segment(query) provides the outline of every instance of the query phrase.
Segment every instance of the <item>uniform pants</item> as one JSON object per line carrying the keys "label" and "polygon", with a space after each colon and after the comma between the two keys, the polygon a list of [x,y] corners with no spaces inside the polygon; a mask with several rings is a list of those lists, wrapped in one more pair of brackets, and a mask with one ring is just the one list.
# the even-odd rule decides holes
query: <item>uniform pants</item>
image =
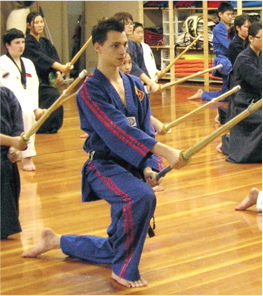
{"label": "uniform pants", "polygon": [[[33,111],[23,111],[22,114],[23,114],[23,118],[24,128],[25,132],[29,131],[31,127],[35,124],[35,116]],[[30,137],[30,141],[27,146],[27,149],[23,151],[21,151],[22,158],[32,157],[36,155],[35,146],[35,134]]]}
{"label": "uniform pants", "polygon": [[112,271],[118,276],[130,281],[135,281],[141,279],[138,268],[150,221],[153,216],[156,204],[156,200],[155,195],[151,187],[142,180],[135,177],[128,171],[112,161],[96,160],[94,161],[88,161],[84,167],[82,172],[87,179],[93,193],[98,197],[108,202],[111,206],[111,223],[107,231],[108,235],[107,238],[88,235],[83,236],[65,235],[61,237],[61,249],[65,254],[82,259],[98,263],[105,263],[112,264]]}
{"label": "uniform pants", "polygon": [[[228,91],[229,89],[229,80],[227,76],[223,76],[222,78],[223,80],[222,89],[218,91],[210,91],[212,92],[203,91],[201,99],[205,101],[210,101],[214,98],[216,98],[221,95]],[[229,99],[227,98],[226,98],[221,101],[226,101]]]}
{"label": "uniform pants", "polygon": [[[48,134],[57,133],[60,128],[62,127],[63,123],[63,106],[61,106],[53,112],[51,114],[47,119],[42,125],[37,132],[39,134]],[[57,89],[53,87],[43,83],[41,83],[39,87],[39,108],[46,109],[47,109],[58,99],[60,95]]]}

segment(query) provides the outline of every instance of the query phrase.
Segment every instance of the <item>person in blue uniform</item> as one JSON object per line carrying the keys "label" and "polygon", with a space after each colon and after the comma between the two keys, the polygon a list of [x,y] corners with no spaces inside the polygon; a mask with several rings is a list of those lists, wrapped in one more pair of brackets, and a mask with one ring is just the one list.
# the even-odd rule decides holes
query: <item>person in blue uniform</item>
{"label": "person in blue uniform", "polygon": [[6,87],[0,86],[1,114],[1,132],[0,136],[1,152],[1,239],[5,239],[9,236],[22,231],[19,219],[19,206],[20,184],[20,178],[18,168],[16,163],[18,155],[16,149],[22,150],[26,149],[27,145],[20,137],[21,133],[24,132],[23,120],[21,107],[17,99],[12,91]]}
{"label": "person in blue uniform", "polygon": [[212,39],[213,47],[213,53],[217,54],[213,62],[213,67],[219,64],[223,64],[223,68],[217,70],[212,72],[212,75],[222,77],[223,82],[221,90],[217,91],[208,92],[201,89],[198,90],[197,93],[187,99],[196,99],[201,98],[202,100],[209,101],[216,97],[221,95],[229,90],[228,85],[229,80],[228,79],[229,74],[232,70],[232,64],[226,56],[229,45],[231,41],[228,38],[228,30],[232,21],[234,8],[230,3],[226,2],[221,2],[218,7],[218,15],[221,21],[214,27],[213,32],[213,41]]}
{"label": "person in blue uniform", "polygon": [[[54,46],[47,38],[41,37],[41,35],[44,29],[44,20],[39,12],[30,12],[27,17],[27,27],[29,31],[26,36],[25,43],[25,48],[23,56],[33,61],[39,80],[39,107],[43,109],[48,109],[57,99],[60,95],[58,90],[51,85],[52,76],[58,85],[63,84],[63,74],[70,72],[66,65],[61,64],[58,54]],[[57,133],[63,123],[63,107],[61,106],[51,114],[51,115],[44,123],[36,133]]]}
{"label": "person in blue uniform", "polygon": [[126,287],[142,287],[147,285],[147,281],[142,278],[138,268],[150,221],[154,213],[156,202],[156,198],[152,188],[160,183],[156,179],[158,165],[155,153],[167,159],[172,168],[180,168],[186,164],[179,157],[180,151],[158,142],[154,137],[150,122],[151,115],[149,101],[142,84],[136,77],[122,73],[118,70],[125,58],[128,41],[124,29],[124,23],[112,18],[100,21],[92,30],[92,39],[94,48],[98,56],[98,66],[80,89],[77,95],[77,102],[80,119],[81,127],[89,136],[84,145],[84,150],[91,155],[82,168],[82,201],[90,201],[100,197],[111,205],[111,223],[107,231],[108,237],[64,235],[61,236],[46,228],[42,233],[42,239],[30,250],[21,255],[25,257],[33,257],[54,248],[60,248],[65,254],[98,263],[107,263],[112,265],[112,278],[120,284]]}
{"label": "person in blue uniform", "polygon": [[[262,98],[262,24],[259,22],[253,22],[249,29],[249,39],[250,45],[238,55],[233,68],[233,73],[234,79],[232,87],[236,85],[240,85],[241,89],[234,97],[232,101],[231,118],[234,117],[246,109],[247,109],[251,102],[256,102]],[[223,153],[228,156],[226,160],[230,162],[239,163],[262,163],[262,107],[236,125],[230,130],[230,134],[223,135],[221,144],[217,148],[218,151]]]}

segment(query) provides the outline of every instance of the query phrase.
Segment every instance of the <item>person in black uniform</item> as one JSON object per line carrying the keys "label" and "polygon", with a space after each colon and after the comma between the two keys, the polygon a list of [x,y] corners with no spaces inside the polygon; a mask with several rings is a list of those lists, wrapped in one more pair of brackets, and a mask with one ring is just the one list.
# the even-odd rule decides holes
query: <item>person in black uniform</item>
{"label": "person in black uniform", "polygon": [[[250,45],[238,55],[233,68],[233,87],[240,84],[241,90],[232,98],[231,118],[235,117],[247,108],[251,102],[256,102],[262,98],[262,24],[259,22],[253,22],[249,29],[249,39]],[[262,108],[260,108],[232,128],[229,135],[224,135],[222,138],[222,142],[217,146],[217,150],[228,156],[227,161],[238,163],[262,163]]]}
{"label": "person in black uniform", "polygon": [[[57,52],[54,46],[47,38],[41,37],[44,27],[44,20],[39,12],[30,12],[27,17],[27,27],[29,31],[27,34],[25,42],[26,44],[23,56],[32,60],[35,66],[39,79],[39,107],[43,109],[48,109],[56,100],[60,95],[58,90],[50,84],[50,80],[55,79],[58,85],[63,83],[63,75],[70,71],[67,66],[61,63]],[[63,123],[63,108],[62,106],[55,110],[40,128],[37,133],[56,133],[61,127]]]}
{"label": "person in black uniform", "polygon": [[1,114],[1,132],[0,136],[1,148],[1,239],[5,239],[10,235],[21,232],[21,228],[19,220],[19,206],[20,184],[20,178],[18,168],[16,163],[18,155],[15,149],[23,150],[28,146],[20,137],[21,133],[24,132],[23,120],[21,107],[13,92],[6,87],[0,86]]}
{"label": "person in black uniform", "polygon": [[[226,56],[230,61],[233,66],[236,59],[239,54],[245,49],[246,49],[249,44],[248,35],[248,31],[251,24],[249,15],[243,14],[236,17],[233,26],[229,28],[228,33],[228,39],[232,40],[228,47]],[[231,105],[232,102],[231,99],[232,96],[229,96],[228,101],[228,108],[218,107],[218,114],[215,120],[218,123],[224,124],[225,122],[229,120]],[[233,84],[232,83],[233,76],[232,71],[229,75],[229,85]]]}

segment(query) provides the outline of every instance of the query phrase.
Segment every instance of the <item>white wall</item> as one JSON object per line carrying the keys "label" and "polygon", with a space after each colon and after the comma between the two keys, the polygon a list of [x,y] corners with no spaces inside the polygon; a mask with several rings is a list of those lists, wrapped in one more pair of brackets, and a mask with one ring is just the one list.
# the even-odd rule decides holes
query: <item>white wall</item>
{"label": "white wall", "polygon": [[[137,21],[139,17],[139,13],[138,8],[139,8],[138,1],[85,1],[85,5],[86,29],[85,33],[86,35],[86,41],[90,37],[91,33],[92,26],[96,25],[98,20],[104,17],[109,17],[113,16],[116,12],[129,12],[133,17],[134,21]],[[91,44],[90,44],[86,51],[86,68],[89,74],[91,73],[93,68],[97,65],[97,57],[95,53]]]}

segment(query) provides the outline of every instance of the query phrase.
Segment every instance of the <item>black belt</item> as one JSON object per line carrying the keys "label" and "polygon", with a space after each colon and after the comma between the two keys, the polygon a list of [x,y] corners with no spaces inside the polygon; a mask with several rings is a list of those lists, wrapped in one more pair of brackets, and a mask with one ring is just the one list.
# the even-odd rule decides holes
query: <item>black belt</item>
{"label": "black belt", "polygon": [[121,159],[118,159],[109,155],[107,152],[107,154],[103,152],[94,150],[90,152],[90,157],[88,158],[92,161],[93,160],[109,160],[114,161],[114,162],[130,172],[131,173],[136,177],[144,180],[144,177],[142,171],[130,164],[126,161]]}

